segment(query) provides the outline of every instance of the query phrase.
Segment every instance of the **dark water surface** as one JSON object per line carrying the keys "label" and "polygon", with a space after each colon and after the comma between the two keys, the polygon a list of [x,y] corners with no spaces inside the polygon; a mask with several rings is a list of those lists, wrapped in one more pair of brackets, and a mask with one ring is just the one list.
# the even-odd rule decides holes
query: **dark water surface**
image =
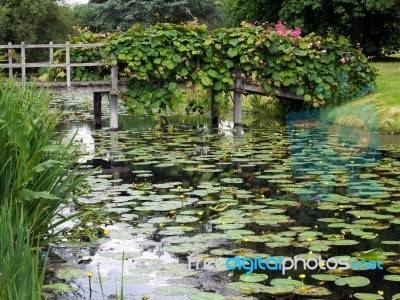
{"label": "dark water surface", "polygon": [[[326,125],[302,118],[289,119],[289,123],[281,126],[262,117],[246,117],[243,128],[234,130],[230,120],[220,122],[218,130],[211,130],[208,119],[203,117],[174,116],[154,119],[149,117],[131,118],[121,111],[119,132],[109,132],[105,118],[102,129],[94,129],[89,111],[91,98],[78,105],[78,113],[72,111],[78,101],[69,99],[66,105],[69,122],[61,125],[60,130],[76,140],[81,146],[81,161],[86,169],[99,168],[88,180],[84,193],[76,199],[81,205],[71,204],[64,213],[74,212],[82,207],[103,209],[92,216],[94,224],[99,221],[110,235],[93,242],[60,242],[53,245],[49,268],[48,283],[65,282],[76,288],[75,292],[55,294],[56,299],[90,299],[88,272],[94,273],[91,281],[92,299],[111,299],[120,293],[123,269],[123,292],[126,299],[272,299],[277,295],[286,299],[389,299],[400,292],[400,191],[400,136],[381,136],[379,133]],[[334,277],[321,278],[315,275],[328,274],[323,270],[292,270],[283,276],[279,270],[253,271],[267,276],[243,277],[245,270],[195,270],[195,264],[189,270],[187,257],[193,253],[198,260],[235,257],[264,258],[280,256],[290,258],[300,254],[302,258],[350,256],[352,261],[378,259],[386,262],[382,270],[348,270]],[[355,287],[341,286],[340,278],[354,278]],[[280,281],[275,279],[289,277],[295,281]],[[360,252],[377,249],[368,255]],[[85,226],[92,226],[89,218]],[[122,252],[126,258],[122,264]],[[99,285],[99,272],[102,280]]]}

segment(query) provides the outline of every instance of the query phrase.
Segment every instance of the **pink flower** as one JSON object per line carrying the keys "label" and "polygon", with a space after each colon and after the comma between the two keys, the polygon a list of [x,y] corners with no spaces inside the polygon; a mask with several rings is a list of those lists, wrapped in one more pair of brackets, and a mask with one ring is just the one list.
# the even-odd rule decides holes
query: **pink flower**
{"label": "pink flower", "polygon": [[301,36],[301,32],[300,28],[296,27],[294,31],[291,32],[291,37],[296,38],[296,37],[300,37]]}
{"label": "pink flower", "polygon": [[276,32],[278,35],[283,36],[287,35],[287,31],[284,29],[277,29]]}
{"label": "pink flower", "polygon": [[275,25],[276,30],[277,29],[283,29],[284,27],[283,23],[280,21]]}
{"label": "pink flower", "polygon": [[340,61],[344,64],[348,61],[348,58],[346,57],[342,57]]}

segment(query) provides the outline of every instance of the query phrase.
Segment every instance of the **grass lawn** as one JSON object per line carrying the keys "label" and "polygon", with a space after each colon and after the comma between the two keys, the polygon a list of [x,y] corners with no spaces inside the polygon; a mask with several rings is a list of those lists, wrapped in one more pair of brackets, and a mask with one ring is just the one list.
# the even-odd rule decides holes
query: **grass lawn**
{"label": "grass lawn", "polygon": [[[382,131],[393,133],[400,133],[400,53],[386,61],[378,62],[373,63],[373,66],[377,68],[379,74],[376,81],[377,85],[374,91],[370,94],[362,98],[345,104],[337,108],[337,110],[351,110],[351,106],[356,105],[362,105],[368,103],[376,103],[379,126]],[[342,124],[346,126],[350,124]]]}

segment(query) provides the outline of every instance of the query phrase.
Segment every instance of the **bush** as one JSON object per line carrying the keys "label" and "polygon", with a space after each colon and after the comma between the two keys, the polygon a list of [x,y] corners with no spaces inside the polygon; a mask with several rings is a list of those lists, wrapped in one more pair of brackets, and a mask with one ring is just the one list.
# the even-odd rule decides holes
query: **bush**
{"label": "bush", "polygon": [[[207,26],[194,23],[184,25],[168,24],[158,24],[149,28],[136,25],[127,31],[104,36],[103,41],[107,46],[105,50],[109,57],[111,52],[115,54],[115,59],[109,60],[109,64],[118,64],[121,76],[130,79],[130,90],[126,97],[128,106],[138,114],[150,113],[154,110],[165,111],[176,109],[181,101],[182,91],[198,84],[206,89],[213,89],[216,94],[229,94],[234,82],[235,73],[238,69],[247,80],[254,80],[263,85],[265,90],[273,95],[282,90],[303,97],[307,106],[316,108],[329,104],[337,104],[349,99],[361,96],[369,91],[375,79],[376,73],[360,50],[353,48],[346,38],[323,37],[312,34],[301,37],[300,28],[288,29],[280,23],[260,26],[245,24],[236,28],[223,28],[208,32]],[[83,57],[94,60],[98,59],[98,53],[89,48],[75,51],[73,60]],[[92,34],[84,31],[73,41],[85,40]],[[93,70],[86,69],[79,74],[78,79]],[[223,107],[227,104],[220,100],[217,105]],[[92,38],[98,40],[98,34]]]}

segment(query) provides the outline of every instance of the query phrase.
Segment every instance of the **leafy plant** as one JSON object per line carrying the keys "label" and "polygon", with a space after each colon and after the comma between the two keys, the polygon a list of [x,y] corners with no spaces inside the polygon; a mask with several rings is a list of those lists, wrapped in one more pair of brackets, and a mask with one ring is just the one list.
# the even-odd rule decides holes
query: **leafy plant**
{"label": "leafy plant", "polygon": [[59,212],[61,204],[66,203],[68,197],[79,185],[86,178],[79,173],[79,166],[72,167],[76,160],[75,149],[71,142],[65,146],[60,141],[55,144],[51,142],[57,126],[58,115],[49,112],[50,97],[47,91],[38,89],[30,86],[23,89],[15,86],[14,82],[0,79],[0,138],[2,142],[0,146],[0,205],[9,202],[13,203],[15,207],[24,211],[26,222],[31,231],[32,239],[42,238],[46,239],[57,234],[55,230],[58,225],[75,216],[73,215],[67,218],[62,216],[55,222],[55,217]]}
{"label": "leafy plant", "polygon": [[15,300],[24,299],[41,300],[41,292],[45,273],[46,259],[40,271],[40,249],[35,247],[36,241],[31,238],[29,223],[26,218],[28,218],[22,206],[16,205],[9,201],[2,204],[0,208],[0,299]]}
{"label": "leafy plant", "polygon": [[[241,27],[208,31],[206,26],[194,22],[185,25],[167,24],[157,24],[149,28],[136,25],[125,32],[117,32],[103,38],[106,45],[105,53],[114,53],[116,59],[108,60],[111,65],[118,64],[121,76],[129,79],[129,92],[126,96],[128,106],[138,115],[145,112],[177,110],[183,91],[196,85],[206,89],[212,89],[216,95],[228,96],[233,86],[235,77],[239,74],[247,81],[255,81],[261,84],[267,92],[273,95],[283,91],[303,97],[307,106],[316,108],[328,104],[338,104],[347,99],[355,98],[369,92],[377,74],[360,50],[352,48],[351,44],[344,38],[334,39],[331,35],[325,38],[312,34],[302,37],[300,28],[288,29],[281,23],[259,26],[244,23]],[[224,107],[229,97],[217,97],[217,107]],[[82,56],[86,49],[80,54],[78,49],[74,56]],[[99,60],[93,52],[92,59]],[[84,31],[83,36],[91,35]],[[77,80],[83,77],[74,75]],[[85,69],[86,74],[93,71]]]}

